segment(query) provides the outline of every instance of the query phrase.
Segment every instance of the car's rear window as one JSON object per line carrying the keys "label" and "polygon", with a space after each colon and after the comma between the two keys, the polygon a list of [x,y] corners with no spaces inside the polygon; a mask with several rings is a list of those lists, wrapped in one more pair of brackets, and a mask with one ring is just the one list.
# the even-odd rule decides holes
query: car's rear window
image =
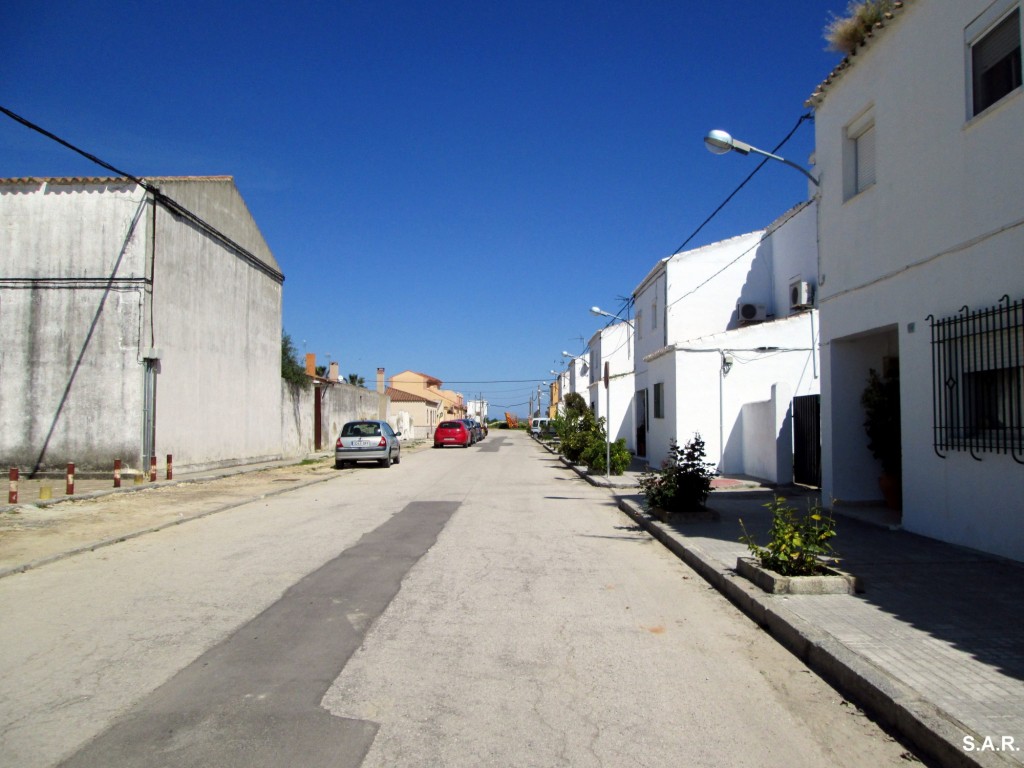
{"label": "car's rear window", "polygon": [[458,422],[449,421],[447,422],[443,422],[439,425],[438,429],[458,429],[463,427],[464,425]]}
{"label": "car's rear window", "polygon": [[342,437],[380,436],[381,433],[379,424],[371,422],[351,422],[344,426],[342,432]]}

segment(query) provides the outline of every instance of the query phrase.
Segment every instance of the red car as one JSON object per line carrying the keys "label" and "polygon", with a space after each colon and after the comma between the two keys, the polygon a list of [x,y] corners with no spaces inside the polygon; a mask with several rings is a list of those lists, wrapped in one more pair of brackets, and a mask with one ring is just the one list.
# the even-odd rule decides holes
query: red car
{"label": "red car", "polygon": [[441,448],[450,445],[468,447],[474,442],[471,434],[465,423],[461,421],[452,420],[441,422],[437,427],[434,434],[434,448]]}

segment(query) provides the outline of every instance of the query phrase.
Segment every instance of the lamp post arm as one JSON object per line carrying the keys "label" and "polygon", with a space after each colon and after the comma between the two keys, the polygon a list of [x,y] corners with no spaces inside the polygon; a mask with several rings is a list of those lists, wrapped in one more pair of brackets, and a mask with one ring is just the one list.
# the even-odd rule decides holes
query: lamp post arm
{"label": "lamp post arm", "polygon": [[748,152],[752,152],[783,163],[792,168],[796,169],[808,178],[816,187],[819,186],[818,180],[807,170],[798,164],[782,157],[749,145],[745,145],[745,148]]}

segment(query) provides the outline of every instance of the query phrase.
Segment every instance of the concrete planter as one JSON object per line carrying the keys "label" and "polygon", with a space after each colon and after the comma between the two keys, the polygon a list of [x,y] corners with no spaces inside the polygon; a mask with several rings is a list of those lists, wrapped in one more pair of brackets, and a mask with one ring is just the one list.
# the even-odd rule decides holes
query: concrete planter
{"label": "concrete planter", "polygon": [[736,572],[766,592],[773,594],[812,595],[839,594],[853,594],[864,591],[859,579],[853,575],[825,567],[825,573],[808,576],[783,576],[760,566],[754,558],[742,557],[737,560]]}
{"label": "concrete planter", "polygon": [[688,511],[682,511],[672,512],[656,506],[651,506],[650,511],[651,515],[663,523],[668,523],[670,518],[675,522],[719,521],[720,517],[719,513],[713,510],[707,508]]}

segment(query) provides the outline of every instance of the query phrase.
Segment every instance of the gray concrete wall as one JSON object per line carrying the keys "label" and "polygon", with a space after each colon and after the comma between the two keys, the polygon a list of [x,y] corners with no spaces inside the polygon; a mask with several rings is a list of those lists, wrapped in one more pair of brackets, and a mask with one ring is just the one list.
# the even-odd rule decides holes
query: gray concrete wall
{"label": "gray concrete wall", "polygon": [[121,458],[129,465],[137,461],[142,425],[143,370],[141,340],[144,295],[146,208],[143,193],[133,185],[109,180],[27,181],[0,181],[0,326],[4,330],[0,351],[0,462],[26,470],[63,468],[67,462],[109,470],[115,458]]}
{"label": "gray concrete wall", "polygon": [[[314,398],[317,392],[312,386],[301,388],[281,380],[281,449],[284,456],[290,458],[302,457],[314,453]],[[341,382],[326,387],[323,392],[321,410],[323,451],[331,450],[344,424],[349,421],[361,419],[377,419],[378,397],[376,392]]]}
{"label": "gray concrete wall", "polygon": [[[275,458],[282,455],[280,370],[282,283],[189,222],[158,207],[153,262],[153,319],[149,343],[160,355],[157,395],[156,454],[174,454],[175,465],[183,468]],[[158,180],[161,190],[249,250],[263,240],[231,180],[216,178],[180,181]]]}
{"label": "gray concrete wall", "polygon": [[282,278],[271,253],[230,177],[156,180],[163,192],[234,240],[245,254],[183,217],[148,202],[146,192],[132,183],[106,179],[0,180],[0,318],[5,336],[0,352],[0,461],[26,469],[58,469],[73,460],[78,468],[109,470],[116,457],[128,468],[140,465],[143,449],[145,356],[157,350],[155,447],[158,458],[171,453],[178,469],[255,461],[282,456],[280,371]]}

